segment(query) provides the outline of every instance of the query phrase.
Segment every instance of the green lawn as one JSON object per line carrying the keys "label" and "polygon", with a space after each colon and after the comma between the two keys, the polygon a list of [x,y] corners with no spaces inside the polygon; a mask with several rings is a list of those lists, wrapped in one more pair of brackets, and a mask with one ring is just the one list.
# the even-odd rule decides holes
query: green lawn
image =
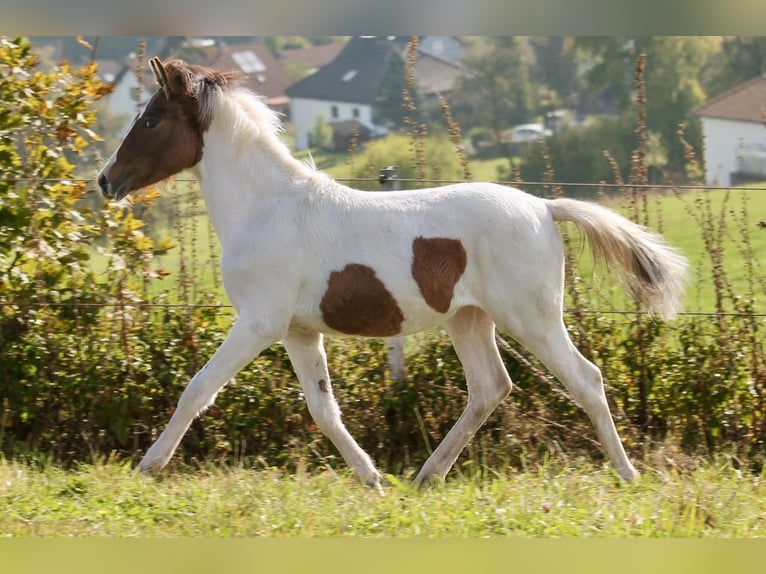
{"label": "green lawn", "polygon": [[524,473],[492,474],[481,478],[453,475],[444,486],[420,493],[392,477],[383,497],[346,476],[333,473],[288,475],[273,469],[256,470],[207,468],[201,470],[181,469],[152,479],[134,474],[126,464],[109,463],[83,466],[73,471],[0,462],[0,532],[7,537],[154,537],[219,537],[242,536],[273,537],[453,537],[508,536],[561,537],[766,537],[766,497],[762,477],[743,474],[726,465],[703,464],[691,471],[645,469],[642,479],[634,484],[622,484],[611,470],[586,466],[531,469]]}
{"label": "green lawn", "polygon": [[[716,308],[716,292],[714,284],[711,254],[704,239],[705,230],[711,229],[715,238],[713,245],[722,247],[723,274],[726,292],[739,297],[756,296],[755,310],[766,314],[766,300],[763,296],[766,285],[766,237],[766,191],[744,187],[728,193],[722,190],[700,191],[686,191],[677,195],[670,193],[652,196],[647,200],[648,226],[664,235],[670,244],[679,249],[691,262],[684,310],[694,312],[714,312]],[[614,281],[596,279],[605,301],[617,308],[626,308],[624,294]],[[592,277],[592,266],[586,252],[578,261],[578,272],[585,277]],[[611,200],[604,204],[630,216],[630,209],[623,200]],[[702,217],[709,211],[712,225]],[[754,266],[752,274],[748,273],[747,264]],[[745,244],[745,237],[749,237],[749,245]],[[645,223],[642,215],[638,221]],[[749,283],[751,275],[754,284]]]}

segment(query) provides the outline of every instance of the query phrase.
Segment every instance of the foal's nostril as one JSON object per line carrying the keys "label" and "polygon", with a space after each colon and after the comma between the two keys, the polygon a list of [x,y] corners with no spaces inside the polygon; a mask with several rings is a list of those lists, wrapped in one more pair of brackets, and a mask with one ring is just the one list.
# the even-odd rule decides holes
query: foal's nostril
{"label": "foal's nostril", "polygon": [[97,181],[99,186],[104,194],[106,193],[108,186],[108,181],[105,175],[103,173],[98,176]]}

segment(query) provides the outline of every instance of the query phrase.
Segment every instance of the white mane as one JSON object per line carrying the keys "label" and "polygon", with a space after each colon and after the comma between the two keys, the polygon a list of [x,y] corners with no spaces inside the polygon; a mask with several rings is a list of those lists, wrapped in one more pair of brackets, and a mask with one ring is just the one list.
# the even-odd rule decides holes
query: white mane
{"label": "white mane", "polygon": [[215,89],[208,100],[211,111],[212,123],[217,129],[225,131],[232,142],[236,147],[241,149],[248,148],[256,144],[282,156],[294,159],[289,149],[280,136],[285,131],[279,114],[267,106],[262,97],[244,88],[236,87],[231,89]]}
{"label": "white mane", "polygon": [[285,132],[280,113],[273,110],[266,105],[262,97],[245,88],[235,87],[230,89],[214,89],[207,100],[212,119],[211,128],[225,133],[228,140],[233,143],[239,154],[256,146],[282,163],[290,166],[296,175],[304,177],[319,176],[330,179],[327,175],[317,171],[313,159],[309,162],[303,162],[295,158],[281,136]]}

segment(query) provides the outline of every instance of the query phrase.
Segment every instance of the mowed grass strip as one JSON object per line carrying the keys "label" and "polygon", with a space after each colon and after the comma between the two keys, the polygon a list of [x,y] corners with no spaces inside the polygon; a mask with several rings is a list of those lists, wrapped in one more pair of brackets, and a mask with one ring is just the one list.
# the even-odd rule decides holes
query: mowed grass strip
{"label": "mowed grass strip", "polygon": [[610,469],[587,467],[554,469],[552,464],[528,471],[477,477],[454,476],[444,485],[421,493],[393,476],[384,497],[358,484],[351,477],[328,472],[317,474],[287,474],[274,469],[256,470],[211,468],[178,470],[154,479],[136,475],[127,464],[111,463],[82,466],[72,471],[5,462],[0,463],[0,536],[11,537],[401,537],[761,537],[766,535],[766,500],[762,477],[740,472],[725,464],[703,463],[694,471],[646,470],[638,484],[622,484]]}

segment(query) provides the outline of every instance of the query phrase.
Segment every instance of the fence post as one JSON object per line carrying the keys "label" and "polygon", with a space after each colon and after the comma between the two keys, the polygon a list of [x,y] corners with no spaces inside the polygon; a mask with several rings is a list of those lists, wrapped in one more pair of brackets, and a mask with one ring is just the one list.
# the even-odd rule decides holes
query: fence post
{"label": "fence post", "polygon": [[[397,382],[402,382],[405,378],[405,365],[403,343],[403,337],[392,337],[387,339],[387,346],[389,373],[391,379]],[[389,166],[380,170],[379,181],[384,191],[395,191],[399,189],[398,170],[397,166]]]}

